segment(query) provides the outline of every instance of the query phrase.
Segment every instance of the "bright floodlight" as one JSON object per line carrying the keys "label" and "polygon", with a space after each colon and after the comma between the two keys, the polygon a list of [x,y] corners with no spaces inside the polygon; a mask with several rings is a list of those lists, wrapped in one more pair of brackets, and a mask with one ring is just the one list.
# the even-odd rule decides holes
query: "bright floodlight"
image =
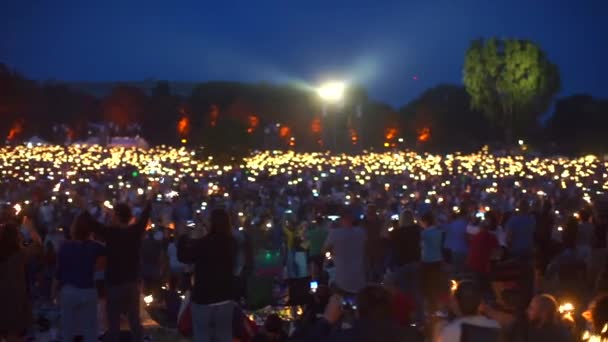
{"label": "bright floodlight", "polygon": [[331,102],[336,102],[340,101],[343,97],[345,86],[344,82],[329,82],[325,84],[318,88],[318,93],[321,98],[326,101]]}

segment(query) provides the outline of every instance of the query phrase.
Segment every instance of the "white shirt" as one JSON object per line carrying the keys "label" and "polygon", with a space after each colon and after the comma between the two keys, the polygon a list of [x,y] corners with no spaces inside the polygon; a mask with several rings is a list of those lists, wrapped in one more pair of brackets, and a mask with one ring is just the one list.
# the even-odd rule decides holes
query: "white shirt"
{"label": "white shirt", "polygon": [[169,260],[170,268],[173,270],[183,270],[184,268],[184,264],[180,263],[177,256],[177,249],[176,244],[175,242],[171,242],[168,246],[167,252]]}
{"label": "white shirt", "polygon": [[503,227],[502,226],[498,226],[495,231],[495,235],[501,247],[507,247],[507,240],[506,233]]}
{"label": "white shirt", "polygon": [[347,228],[341,227],[339,228],[330,230],[329,234],[325,243],[326,248],[333,249],[332,255],[335,267],[335,282],[340,289],[353,293],[357,293],[366,285],[364,263],[366,233],[361,227],[353,227]]}
{"label": "white shirt", "polygon": [[480,227],[476,225],[470,224],[468,224],[466,230],[469,235],[475,235],[479,233],[480,229]]}
{"label": "white shirt", "polygon": [[476,316],[470,316],[459,318],[453,321],[442,328],[438,334],[436,342],[459,342],[461,335],[461,328],[462,324],[467,324],[476,326],[480,327],[500,329],[499,323],[484,316],[478,315]]}

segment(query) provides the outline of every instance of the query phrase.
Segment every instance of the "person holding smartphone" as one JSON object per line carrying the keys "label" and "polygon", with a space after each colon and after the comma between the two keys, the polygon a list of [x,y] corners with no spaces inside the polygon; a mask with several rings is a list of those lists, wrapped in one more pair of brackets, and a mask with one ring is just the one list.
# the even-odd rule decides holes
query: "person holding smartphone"
{"label": "person holding smartphone", "polygon": [[[388,290],[377,284],[364,287],[355,298],[346,300],[338,295],[331,296],[327,305],[322,319],[317,322],[308,335],[307,341],[358,342],[368,342],[383,341],[387,342],[408,341],[424,341],[423,336],[412,327],[401,327],[393,320],[392,303],[392,297]],[[343,319],[345,301],[355,312],[355,317],[351,329],[342,330],[334,329]]]}

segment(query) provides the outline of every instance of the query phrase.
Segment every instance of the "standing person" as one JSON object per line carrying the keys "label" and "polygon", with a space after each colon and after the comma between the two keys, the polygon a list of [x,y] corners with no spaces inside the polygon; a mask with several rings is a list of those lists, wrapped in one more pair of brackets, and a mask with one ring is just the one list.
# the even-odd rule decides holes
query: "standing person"
{"label": "standing person", "polygon": [[467,228],[468,224],[467,219],[467,208],[463,205],[459,210],[457,215],[453,221],[445,226],[445,247],[449,252],[449,262],[452,266],[452,270],[456,275],[463,272],[468,251],[467,234]]}
{"label": "standing person", "polygon": [[384,254],[381,234],[382,230],[382,223],[377,212],[377,207],[374,205],[370,205],[367,210],[366,216],[363,222],[363,226],[367,235],[366,249],[367,275],[369,281],[378,282],[382,280],[384,273]]}
{"label": "standing person", "polygon": [[295,261],[297,231],[294,223],[289,220],[284,220],[283,234],[285,235],[286,259],[287,276],[289,280],[290,279],[298,278],[298,272],[296,260]]}
{"label": "standing person", "polygon": [[366,285],[365,274],[365,265],[364,261],[366,236],[365,232],[362,228],[353,226],[351,213],[347,210],[343,210],[340,222],[340,227],[331,230],[325,243],[324,249],[332,252],[332,256],[335,266],[335,284],[338,289],[349,294],[356,294]]}
{"label": "standing person", "polygon": [[26,265],[29,260],[39,255],[42,250],[41,239],[36,230],[27,225],[26,228],[32,243],[27,246],[23,246],[23,239],[16,224],[4,219],[0,224],[0,336],[0,340],[5,337],[8,342],[16,342],[21,340],[19,336],[30,327],[32,319],[31,304],[29,300],[26,281]]}
{"label": "standing person", "polygon": [[518,209],[509,219],[506,224],[507,242],[509,255],[517,260],[521,265],[522,276],[520,278],[527,300],[531,299],[534,292],[534,283],[535,285],[533,259],[534,241],[536,222],[535,218],[530,212],[530,206],[527,200],[523,199],[519,202]]}
{"label": "standing person", "polygon": [[420,221],[423,228],[420,241],[421,245],[421,257],[422,283],[423,293],[427,304],[431,309],[435,309],[440,291],[439,284],[441,280],[442,250],[442,232],[434,224],[434,218],[431,212],[427,212],[421,217]]}
{"label": "standing person", "polygon": [[68,240],[63,243],[58,251],[57,262],[56,284],[61,288],[59,298],[62,335],[63,341],[67,342],[72,341],[76,335],[82,335],[85,342],[97,342],[98,326],[97,312],[98,308],[97,292],[94,279],[97,258],[105,254],[105,249],[103,245],[90,239],[92,231],[85,217],[79,216],[75,220],[71,228],[71,234],[72,240]]}
{"label": "standing person", "polygon": [[604,218],[600,216],[596,212],[593,218],[593,223],[595,228],[594,237],[594,241],[592,253],[592,261],[589,275],[589,279],[593,282],[592,284],[593,288],[597,289],[597,283],[603,267],[606,263],[607,251],[607,243],[608,221]]}
{"label": "standing person", "polygon": [[591,213],[587,210],[581,210],[579,214],[580,219],[580,223],[578,227],[576,242],[576,250],[579,258],[584,260],[587,266],[587,270],[589,270],[591,266],[592,246],[594,242],[595,228],[591,220]]}
{"label": "standing person", "polygon": [[524,199],[520,201],[517,212],[513,214],[507,222],[506,227],[508,248],[510,253],[513,257],[519,258],[528,261],[533,255],[534,241],[536,222],[535,218],[529,211],[530,207],[528,201]]}
{"label": "standing person", "polygon": [[95,221],[86,211],[84,213],[93,229],[94,233],[106,242],[107,263],[105,273],[107,302],[106,306],[108,327],[107,338],[108,342],[115,342],[119,340],[121,314],[126,313],[128,317],[131,332],[133,340],[139,342],[143,340],[143,329],[140,316],[140,268],[142,240],[151,212],[151,200],[155,195],[155,191],[150,191],[147,196],[148,201],[140,217],[135,223],[131,224],[132,216],[131,208],[125,203],[115,204],[111,223],[108,227]]}
{"label": "standing person", "polygon": [[420,280],[419,276],[420,270],[421,246],[421,227],[415,223],[413,214],[409,209],[402,212],[400,219],[399,227],[389,233],[390,254],[392,255],[392,266],[394,274],[394,278],[400,291],[411,296],[415,299],[418,309],[418,319],[422,319],[422,299],[420,293]]}
{"label": "standing person", "polygon": [[155,296],[159,295],[158,291],[161,287],[162,269],[162,264],[166,257],[166,253],[164,248],[163,233],[159,228],[155,230],[151,230],[146,233],[141,248],[142,273],[144,293],[145,295],[152,294]]}
{"label": "standing person", "polygon": [[180,262],[179,262],[177,254],[177,241],[172,237],[170,237],[169,242],[167,249],[167,253],[169,265],[170,281],[177,290],[185,290],[186,286],[186,281],[185,277],[186,265]]}
{"label": "standing person", "polygon": [[499,247],[498,240],[489,230],[490,222],[483,221],[481,225],[478,233],[470,238],[470,249],[467,260],[467,266],[475,275],[482,291],[486,294],[491,294],[492,290],[489,277],[491,269],[491,259],[492,255]]}
{"label": "standing person", "polygon": [[328,233],[326,228],[323,224],[323,220],[320,216],[305,233],[305,238],[308,243],[308,251],[309,263],[311,267],[311,275],[313,279],[317,279],[321,275],[323,262],[324,262],[323,250],[323,246],[327,237]]}
{"label": "standing person", "polygon": [[[192,302],[193,338],[194,342],[225,342],[232,341],[232,318],[235,305],[232,301],[234,293],[233,285],[233,273],[235,268],[237,248],[236,243],[233,237],[228,213],[222,209],[216,209],[211,212],[209,234],[202,238],[191,239],[184,235],[178,240],[178,258],[181,263],[194,263],[194,284],[192,292]],[[193,233],[200,228],[193,229]]]}

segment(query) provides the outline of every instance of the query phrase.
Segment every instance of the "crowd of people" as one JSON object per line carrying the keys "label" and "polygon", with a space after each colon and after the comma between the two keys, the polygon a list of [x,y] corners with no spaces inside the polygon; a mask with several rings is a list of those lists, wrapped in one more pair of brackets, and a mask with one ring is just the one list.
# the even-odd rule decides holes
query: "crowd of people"
{"label": "crowd of people", "polygon": [[[184,159],[188,152],[171,152],[174,158],[149,152],[120,151],[127,163],[96,159],[97,167],[83,161],[88,157],[73,155],[56,164],[52,158],[13,158],[2,170],[0,248],[0,340],[17,341],[27,338],[35,325],[34,308],[43,305],[59,307],[58,340],[120,341],[122,316],[127,318],[132,341],[147,340],[141,321],[141,308],[165,310],[170,322],[196,341],[474,341],[530,341],[549,338],[558,341],[608,338],[608,281],[607,255],[608,203],[604,194],[607,188],[608,164],[590,156],[579,160],[495,156],[486,151],[472,159],[408,155],[410,168],[393,165],[405,155],[372,156],[369,164],[360,157],[331,159],[326,156],[306,157],[262,153],[263,158],[225,166],[206,164],[201,169]],[[257,326],[249,314],[264,305],[294,307],[288,319],[271,313]],[[140,163],[163,163],[168,165],[143,168]],[[516,169],[506,160],[518,162]]]}

